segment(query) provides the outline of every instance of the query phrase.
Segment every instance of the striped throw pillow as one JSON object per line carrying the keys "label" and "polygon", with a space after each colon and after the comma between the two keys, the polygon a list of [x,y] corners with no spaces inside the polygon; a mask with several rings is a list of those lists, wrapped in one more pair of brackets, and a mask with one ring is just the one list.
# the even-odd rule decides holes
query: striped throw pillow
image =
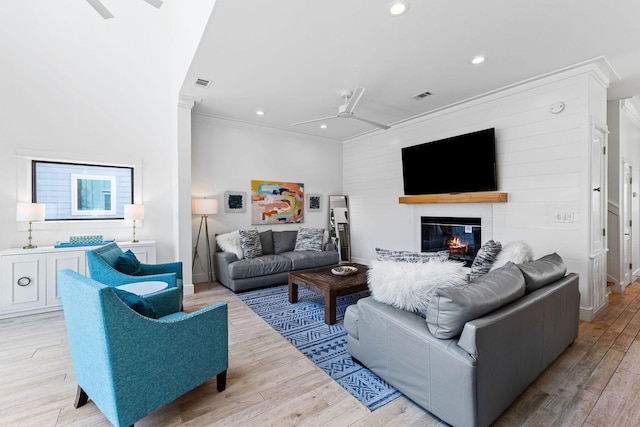
{"label": "striped throw pillow", "polygon": [[470,269],[469,279],[472,281],[489,272],[498,255],[502,249],[502,243],[490,240],[482,245],[475,258]]}
{"label": "striped throw pillow", "polygon": [[239,230],[242,250],[244,258],[250,259],[258,257],[263,255],[263,252],[259,232],[255,229],[248,230]]}
{"label": "striped throw pillow", "polygon": [[295,244],[294,251],[322,251],[322,245],[324,232],[324,228],[309,228],[301,227],[298,231]]}

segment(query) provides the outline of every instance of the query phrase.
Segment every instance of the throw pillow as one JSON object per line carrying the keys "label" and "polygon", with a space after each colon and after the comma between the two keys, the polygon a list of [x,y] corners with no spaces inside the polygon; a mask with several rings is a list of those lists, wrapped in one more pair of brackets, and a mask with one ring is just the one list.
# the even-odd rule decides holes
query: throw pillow
{"label": "throw pillow", "polygon": [[293,251],[295,247],[297,232],[296,230],[288,230],[286,231],[273,232],[274,252],[277,255],[286,252]]}
{"label": "throw pillow", "polygon": [[495,261],[502,247],[500,242],[490,240],[483,244],[478,252],[471,266],[469,276],[472,281],[489,272],[491,267]]}
{"label": "throw pillow", "polygon": [[131,250],[127,250],[127,251],[121,254],[116,261],[116,265],[115,266],[116,270],[124,274],[131,275],[139,275],[141,268],[140,263],[136,256]]}
{"label": "throw pillow", "polygon": [[138,295],[128,292],[124,290],[113,287],[111,288],[120,299],[128,306],[143,316],[155,319],[158,319],[157,313],[155,311],[152,305],[144,298]]}
{"label": "throw pillow", "polygon": [[216,242],[224,252],[230,252],[235,254],[239,260],[244,258],[240,238],[240,234],[238,230],[232,232],[223,234],[216,236]]}
{"label": "throw pillow", "polygon": [[562,258],[557,253],[553,253],[534,261],[518,265],[525,279],[525,292],[530,293],[555,281],[565,276],[567,270]]}
{"label": "throw pillow", "polygon": [[267,230],[259,233],[262,247],[262,251],[263,255],[274,254],[274,250],[273,235],[272,230]]}
{"label": "throw pillow", "polygon": [[476,282],[460,286],[441,286],[436,289],[430,299],[426,313],[426,320],[429,330],[436,338],[445,339],[454,338],[461,334],[464,327],[467,322],[483,316],[523,296],[525,292],[525,280],[519,268],[514,264],[509,262],[504,266],[485,275]]}
{"label": "throw pillow", "polygon": [[322,245],[324,232],[324,228],[311,228],[301,227],[298,231],[295,244],[294,251],[322,251]]}
{"label": "throw pillow", "polygon": [[503,246],[490,270],[491,271],[504,265],[509,261],[515,264],[520,264],[532,261],[533,259],[533,251],[530,245],[523,241],[512,241]]}
{"label": "throw pillow", "polygon": [[424,314],[428,305],[431,292],[436,288],[444,284],[461,284],[466,283],[466,275],[462,263],[446,260],[435,259],[425,263],[413,263],[389,261],[373,261],[372,266],[367,272],[367,279],[372,298],[380,302],[408,311]]}
{"label": "throw pillow", "polygon": [[449,257],[449,252],[446,250],[435,252],[418,252],[404,251],[388,250],[379,248],[375,248],[376,256],[379,261],[392,261],[414,263],[423,263],[434,259],[443,260],[447,260]]}
{"label": "throw pillow", "polygon": [[262,247],[260,238],[259,233],[255,228],[251,230],[239,230],[240,237],[242,250],[244,258],[249,259],[258,257],[262,255]]}

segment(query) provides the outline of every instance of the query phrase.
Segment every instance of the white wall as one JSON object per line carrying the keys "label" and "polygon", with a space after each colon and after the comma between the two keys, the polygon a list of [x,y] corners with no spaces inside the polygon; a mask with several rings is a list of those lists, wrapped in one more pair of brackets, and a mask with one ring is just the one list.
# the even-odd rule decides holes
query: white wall
{"label": "white wall", "polygon": [[[396,126],[385,132],[380,132],[347,141],[344,150],[344,192],[350,196],[352,243],[352,256],[356,261],[367,262],[375,257],[374,247],[419,250],[419,219],[422,215],[445,216],[480,216],[482,220],[482,241],[493,239],[506,243],[513,240],[524,240],[531,244],[537,257],[556,251],[564,258],[569,270],[581,274],[582,306],[591,309],[589,281],[589,133],[592,114],[602,123],[607,102],[600,93],[595,91],[590,73],[592,69],[588,66],[527,83]],[[508,192],[509,203],[478,204],[400,205],[397,198],[403,194],[401,148],[495,126],[498,173],[498,190]],[[559,223],[554,220],[557,213],[574,213],[574,223]],[[552,114],[549,106],[560,101],[567,105],[561,114]]]}
{"label": "white wall", "polygon": [[[166,189],[171,188],[172,112],[170,40],[171,30],[170,8],[156,9],[143,2],[126,2],[112,6],[113,19],[104,20],[85,2],[62,2],[32,1],[13,2],[0,13],[0,50],[2,54],[2,67],[0,115],[0,179],[3,184],[0,196],[0,247],[16,247],[25,244],[26,233],[19,230],[15,218],[15,202],[29,199],[29,194],[18,194],[17,174],[24,174],[16,154],[26,152],[53,159],[142,165],[142,194],[138,194],[146,208],[146,218],[137,235],[141,239],[158,240],[158,261],[173,259],[171,192]],[[123,222],[114,226],[101,223],[61,226],[37,225],[33,240],[40,245],[50,245],[59,240],[66,241],[71,234],[99,234],[124,240],[131,239],[131,223]]]}
{"label": "white wall", "polygon": [[[192,131],[192,197],[197,198],[205,197],[218,199],[221,213],[208,217],[212,246],[214,235],[238,229],[256,228],[261,231],[269,229],[278,230],[296,229],[301,226],[327,228],[329,219],[327,206],[329,194],[342,194],[342,143],[334,140],[307,136],[291,132],[194,115]],[[271,180],[303,183],[306,194],[321,194],[323,205],[320,212],[305,212],[304,224],[252,225],[250,204],[244,213],[224,213],[224,191],[245,191],[249,200],[251,195],[250,180]],[[198,251],[201,259],[194,267],[194,282],[206,281],[206,258],[201,256],[207,253],[202,236]],[[194,245],[200,221],[199,217],[194,216],[192,222]]]}

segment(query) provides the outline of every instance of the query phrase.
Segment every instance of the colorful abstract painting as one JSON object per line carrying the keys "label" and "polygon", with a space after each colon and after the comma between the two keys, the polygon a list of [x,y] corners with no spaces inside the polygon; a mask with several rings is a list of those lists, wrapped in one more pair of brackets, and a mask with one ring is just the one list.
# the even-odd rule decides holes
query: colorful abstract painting
{"label": "colorful abstract painting", "polygon": [[293,223],[302,223],[304,218],[304,184],[300,183],[289,183],[285,182],[252,180],[251,184],[252,194],[252,224],[270,224]]}

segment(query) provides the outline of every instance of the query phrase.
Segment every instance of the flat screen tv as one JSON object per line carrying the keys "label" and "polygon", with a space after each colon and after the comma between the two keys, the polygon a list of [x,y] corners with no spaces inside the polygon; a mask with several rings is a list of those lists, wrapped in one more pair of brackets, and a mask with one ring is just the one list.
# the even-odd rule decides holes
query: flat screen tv
{"label": "flat screen tv", "polygon": [[493,191],[497,190],[496,158],[495,153],[495,128],[488,129],[409,147],[402,148],[402,157],[404,188],[405,195],[439,194]]}

